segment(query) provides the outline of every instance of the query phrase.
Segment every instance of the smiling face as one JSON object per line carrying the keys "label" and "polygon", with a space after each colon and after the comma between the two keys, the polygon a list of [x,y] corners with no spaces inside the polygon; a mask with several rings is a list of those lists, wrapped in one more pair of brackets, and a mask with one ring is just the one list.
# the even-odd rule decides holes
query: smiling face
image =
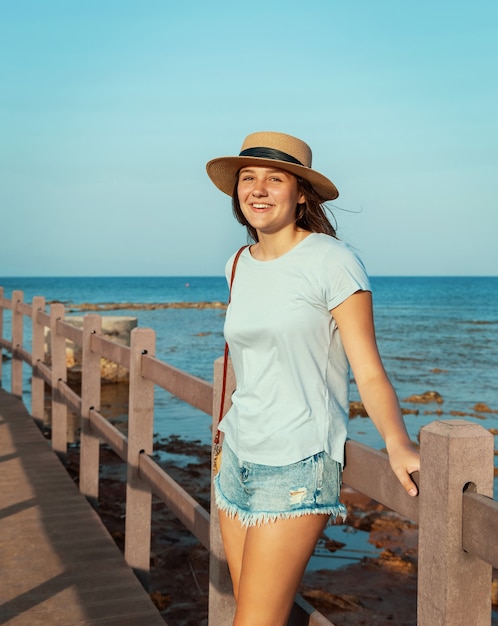
{"label": "smiling face", "polygon": [[275,233],[287,228],[295,229],[296,213],[297,205],[304,202],[304,195],[299,191],[296,177],[291,174],[280,169],[255,166],[241,168],[238,179],[237,192],[241,210],[248,223],[260,233],[269,234]]}

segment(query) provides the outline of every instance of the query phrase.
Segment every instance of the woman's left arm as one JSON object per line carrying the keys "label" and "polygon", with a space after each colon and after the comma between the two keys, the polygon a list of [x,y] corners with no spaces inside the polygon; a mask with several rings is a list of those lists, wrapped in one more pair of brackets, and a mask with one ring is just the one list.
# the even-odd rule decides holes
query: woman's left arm
{"label": "woman's left arm", "polygon": [[409,438],[395,391],[385,371],[378,349],[375,334],[373,316],[372,297],[370,292],[361,291],[355,293],[331,311],[339,329],[342,342],[351,366],[360,395],[366,410],[384,440],[392,469],[408,493],[413,496],[417,495],[417,487],[409,475],[420,469],[419,455]]}

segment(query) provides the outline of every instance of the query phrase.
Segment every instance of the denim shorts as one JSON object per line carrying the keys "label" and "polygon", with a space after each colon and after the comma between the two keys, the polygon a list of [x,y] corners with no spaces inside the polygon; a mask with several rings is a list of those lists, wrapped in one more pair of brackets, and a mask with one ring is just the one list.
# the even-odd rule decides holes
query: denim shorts
{"label": "denim shorts", "polygon": [[279,466],[269,466],[240,460],[224,441],[221,467],[214,481],[215,498],[217,506],[231,517],[237,516],[243,526],[253,526],[268,523],[280,519],[291,518],[309,514],[325,514],[346,519],[346,508],[339,500],[342,477],[342,466],[323,451],[289,465]]}

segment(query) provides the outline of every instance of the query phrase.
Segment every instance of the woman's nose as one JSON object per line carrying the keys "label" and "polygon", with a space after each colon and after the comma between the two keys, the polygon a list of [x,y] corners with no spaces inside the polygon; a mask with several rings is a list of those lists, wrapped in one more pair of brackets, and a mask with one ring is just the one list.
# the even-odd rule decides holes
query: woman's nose
{"label": "woman's nose", "polygon": [[264,183],[265,182],[256,180],[253,187],[252,194],[257,197],[261,197],[262,196],[267,195],[267,191],[265,187]]}

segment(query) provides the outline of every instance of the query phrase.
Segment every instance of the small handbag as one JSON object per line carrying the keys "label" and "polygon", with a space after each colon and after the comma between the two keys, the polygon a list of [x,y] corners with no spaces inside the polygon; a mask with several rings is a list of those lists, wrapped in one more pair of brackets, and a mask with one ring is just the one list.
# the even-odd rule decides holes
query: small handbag
{"label": "small handbag", "polygon": [[[216,476],[220,470],[222,454],[222,446],[220,442],[221,434],[219,427],[224,415],[224,410],[226,390],[226,383],[228,364],[228,354],[229,350],[227,342],[225,342],[224,354],[223,373],[220,405],[217,429],[213,442],[213,475]],[[245,245],[240,248],[236,254],[233,263],[229,288],[229,294],[228,303],[230,305],[232,288],[236,269],[239,258],[244,249],[249,246]]]}

